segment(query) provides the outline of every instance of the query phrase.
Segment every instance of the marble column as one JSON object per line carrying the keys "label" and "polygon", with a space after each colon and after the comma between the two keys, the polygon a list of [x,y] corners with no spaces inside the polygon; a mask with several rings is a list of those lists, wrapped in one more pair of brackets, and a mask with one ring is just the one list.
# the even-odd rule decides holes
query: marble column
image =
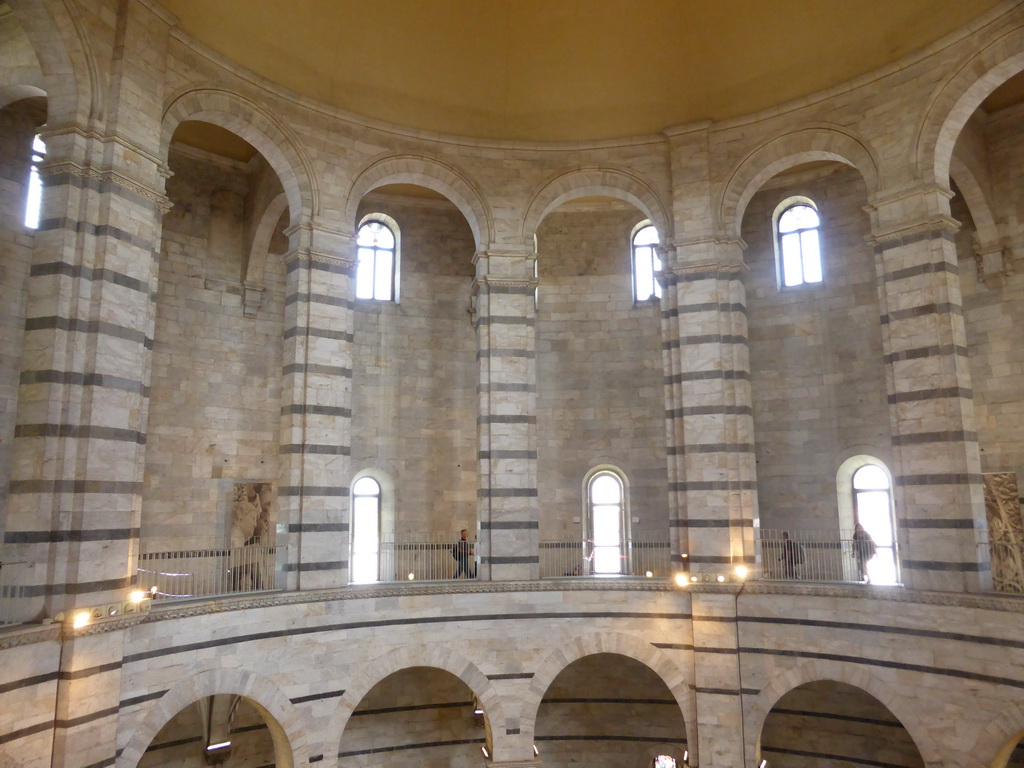
{"label": "marble column", "polygon": [[475,257],[474,301],[480,375],[478,424],[479,444],[478,537],[479,578],[496,580],[539,579],[537,469],[536,300],[535,253],[525,248],[492,249]]}
{"label": "marble column", "polygon": [[987,554],[980,545],[988,540],[983,491],[954,234],[959,226],[949,215],[949,191],[930,186],[879,195],[869,209],[876,260],[894,456],[895,510],[902,583],[915,588],[958,591],[985,589],[990,582]]}
{"label": "marble column", "polygon": [[741,279],[745,270],[740,242],[705,239],[680,242],[667,251],[663,282],[662,319],[665,378],[670,527],[676,569],[704,574],[732,573],[737,565],[754,565],[754,528],[757,520],[752,415],[745,293]]}
{"label": "marble column", "polygon": [[344,586],[348,581],[349,555],[349,485],[350,479],[354,285],[354,238],[352,233],[335,231],[312,223],[288,230],[293,245],[285,260],[287,265],[280,448],[283,476],[279,490],[278,561],[285,577],[278,585],[290,589],[318,589]]}

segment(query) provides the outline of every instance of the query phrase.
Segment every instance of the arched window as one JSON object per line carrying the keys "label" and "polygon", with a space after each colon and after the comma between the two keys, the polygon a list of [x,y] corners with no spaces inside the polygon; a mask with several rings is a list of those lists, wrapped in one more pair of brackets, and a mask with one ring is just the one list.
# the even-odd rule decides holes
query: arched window
{"label": "arched window", "polygon": [[371,583],[379,580],[379,550],[382,494],[380,484],[371,477],[364,476],[357,479],[352,487],[352,513],[350,579],[352,583]]}
{"label": "arched window", "polygon": [[40,223],[42,196],[42,184],[39,172],[39,165],[44,160],[46,151],[45,144],[37,134],[33,139],[30,173],[26,198],[26,204],[24,224],[27,228],[37,229]]}
{"label": "arched window", "polygon": [[[898,583],[895,554],[895,541],[892,510],[891,483],[888,473],[878,464],[867,464],[854,471],[852,479],[852,489],[856,522],[870,538],[870,544],[863,544],[855,532],[853,546],[858,569],[866,572],[869,581],[874,584],[892,585]],[[854,576],[859,580],[863,577],[862,573]]]}
{"label": "arched window", "polygon": [[357,259],[355,295],[357,299],[369,299],[381,301],[397,301],[399,254],[399,238],[397,225],[393,219],[382,214],[371,214],[364,218],[357,232]]}
{"label": "arched window", "polygon": [[660,241],[657,229],[648,221],[643,221],[634,228],[631,240],[634,298],[637,302],[661,298],[661,286],[656,278],[656,273],[662,269],[662,263],[657,251],[656,246]]}
{"label": "arched window", "polygon": [[777,208],[775,217],[776,231],[776,245],[780,287],[791,287],[821,282],[823,278],[819,231],[820,220],[813,202],[806,198],[793,198],[786,201]]}
{"label": "arched window", "polygon": [[625,487],[623,480],[618,474],[609,470],[601,470],[594,473],[587,484],[588,524],[589,548],[591,555],[591,572],[595,575],[612,575],[626,573],[625,553],[626,537],[625,532],[626,510]]}

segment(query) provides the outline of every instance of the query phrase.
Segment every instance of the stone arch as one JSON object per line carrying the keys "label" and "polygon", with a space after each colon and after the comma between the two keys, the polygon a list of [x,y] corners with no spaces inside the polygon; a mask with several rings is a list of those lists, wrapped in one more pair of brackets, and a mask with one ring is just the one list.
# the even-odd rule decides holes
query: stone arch
{"label": "stone arch", "polygon": [[1012,703],[1001,700],[999,710],[989,718],[986,727],[982,730],[974,744],[967,750],[968,754],[975,758],[978,766],[989,768],[1005,768],[1007,760],[1017,744],[1024,735],[1024,702]]}
{"label": "stone arch", "polygon": [[341,746],[344,731],[353,712],[362,700],[377,683],[394,673],[416,667],[427,667],[449,672],[467,685],[482,705],[490,723],[505,723],[504,708],[486,675],[471,661],[451,648],[439,645],[412,645],[395,649],[359,668],[342,695],[325,731],[332,740],[327,742],[328,749],[324,756],[325,768],[334,765]]}
{"label": "stone arch", "polygon": [[376,159],[357,173],[348,191],[345,221],[354,227],[358,208],[363,197],[373,190],[384,185],[401,183],[417,185],[442,194],[456,206],[467,220],[479,251],[491,241],[493,229],[492,215],[482,195],[475,184],[457,168],[430,157],[417,154],[387,155]]}
{"label": "stone arch", "polygon": [[788,169],[804,163],[818,161],[837,161],[855,168],[860,172],[866,184],[870,198],[878,188],[878,166],[874,153],[867,144],[846,130],[831,126],[818,126],[790,132],[776,137],[758,147],[737,164],[729,175],[724,187],[719,208],[719,224],[726,237],[740,238],[743,215],[750,200],[769,179]]}
{"label": "stone arch", "polygon": [[319,208],[319,197],[312,166],[298,141],[284,124],[254,102],[240,95],[224,90],[209,88],[192,88],[179,93],[168,101],[162,120],[159,157],[166,161],[170,142],[174,132],[180,123],[186,120],[209,122],[229,130],[248,142],[260,152],[279,177],[287,199],[292,227],[317,216]]}
{"label": "stone arch", "polygon": [[272,737],[281,768],[295,768],[308,765],[307,734],[303,731],[301,714],[284,694],[270,682],[254,673],[239,668],[218,668],[200,672],[174,686],[144,711],[130,729],[132,737],[115,762],[116,768],[135,768],[149,745],[163,726],[185,707],[205,697],[220,694],[244,696],[252,702],[266,721]]}
{"label": "stone arch", "polygon": [[950,166],[956,140],[973,113],[992,92],[1012,76],[1024,70],[1024,27],[1019,27],[1004,34],[968,57],[937,89],[928,103],[917,134],[915,157],[920,177],[925,182],[946,188],[950,174]]}
{"label": "stone arch", "polygon": [[288,207],[287,195],[280,193],[269,202],[260,216],[252,238],[251,244],[243,264],[242,281],[262,282],[265,275],[265,266],[271,242],[279,220],[284,212]]}
{"label": "stone arch", "polygon": [[928,736],[927,719],[916,713],[920,708],[919,702],[908,702],[893,692],[893,687],[861,665],[817,660],[802,660],[786,671],[773,670],[771,682],[755,696],[744,698],[745,753],[750,764],[758,764],[758,743],[768,715],[783,696],[801,685],[821,681],[831,681],[846,684],[864,691],[883,705],[902,724],[927,765],[942,765],[944,756],[932,745]]}
{"label": "stone arch", "polygon": [[[696,716],[695,703],[687,674],[663,651],[655,647],[652,643],[621,633],[610,632],[580,636],[552,651],[536,670],[519,712],[522,732],[532,739],[535,732],[537,715],[544,695],[559,673],[573,662],[588,656],[605,653],[624,656],[645,665],[663,681],[677,702],[685,724],[688,740],[696,735]],[[692,762],[696,763],[696,742],[691,746]]]}
{"label": "stone arch", "polygon": [[34,84],[46,92],[48,108],[48,121],[55,125],[78,122],[83,124],[91,117],[101,117],[102,81],[86,35],[81,28],[81,19],[69,11],[65,3],[55,0],[10,0],[9,4],[32,46],[42,72],[42,81]]}
{"label": "stone arch", "polygon": [[988,185],[979,176],[972,167],[954,155],[950,161],[950,177],[956,182],[974,222],[979,243],[988,246],[998,243],[1001,239],[986,189]]}
{"label": "stone arch", "polygon": [[666,206],[650,184],[637,174],[627,169],[603,166],[591,168],[580,168],[562,172],[546,180],[532,196],[524,216],[520,240],[532,250],[534,246],[534,234],[546,215],[562,204],[575,198],[598,195],[610,197],[627,202],[637,207],[656,227],[664,244],[672,240],[671,220]]}

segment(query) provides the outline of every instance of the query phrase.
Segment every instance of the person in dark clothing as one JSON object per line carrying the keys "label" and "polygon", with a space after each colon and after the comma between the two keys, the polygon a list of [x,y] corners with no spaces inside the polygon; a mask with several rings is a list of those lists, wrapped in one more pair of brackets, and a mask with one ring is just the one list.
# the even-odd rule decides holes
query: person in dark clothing
{"label": "person in dark clothing", "polygon": [[453,578],[459,578],[464,575],[467,578],[475,578],[475,572],[470,568],[470,563],[474,553],[471,542],[467,540],[468,529],[462,529],[460,533],[460,538],[452,548],[452,554],[457,563],[457,566]]}
{"label": "person in dark clothing", "polygon": [[791,539],[787,531],[782,533],[782,540],[781,554],[779,558],[783,565],[783,577],[787,579],[797,579],[797,571],[796,566],[803,563],[803,548],[799,543]]}
{"label": "person in dark clothing", "polygon": [[866,564],[875,556],[877,548],[872,538],[859,522],[855,526],[853,537],[853,547],[857,568],[857,580],[870,581],[866,571]]}

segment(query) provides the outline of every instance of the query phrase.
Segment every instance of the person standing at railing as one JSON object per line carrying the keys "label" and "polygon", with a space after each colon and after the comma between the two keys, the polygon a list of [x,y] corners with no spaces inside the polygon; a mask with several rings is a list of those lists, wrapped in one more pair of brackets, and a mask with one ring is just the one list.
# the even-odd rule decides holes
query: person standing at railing
{"label": "person standing at railing", "polygon": [[784,531],[782,534],[782,541],[781,554],[779,558],[783,565],[783,577],[787,579],[797,579],[797,565],[804,563],[804,554],[802,545],[790,538],[788,532]]}
{"label": "person standing at railing", "polygon": [[457,566],[453,578],[457,579],[464,574],[466,578],[475,578],[475,574],[470,565],[470,561],[474,554],[472,544],[467,540],[468,530],[463,528],[460,532],[460,538],[452,548],[452,554],[457,563]]}
{"label": "person standing at railing", "polygon": [[853,548],[856,561],[857,571],[857,581],[871,582],[866,570],[867,563],[875,556],[877,548],[872,538],[859,522],[856,523],[853,535]]}

